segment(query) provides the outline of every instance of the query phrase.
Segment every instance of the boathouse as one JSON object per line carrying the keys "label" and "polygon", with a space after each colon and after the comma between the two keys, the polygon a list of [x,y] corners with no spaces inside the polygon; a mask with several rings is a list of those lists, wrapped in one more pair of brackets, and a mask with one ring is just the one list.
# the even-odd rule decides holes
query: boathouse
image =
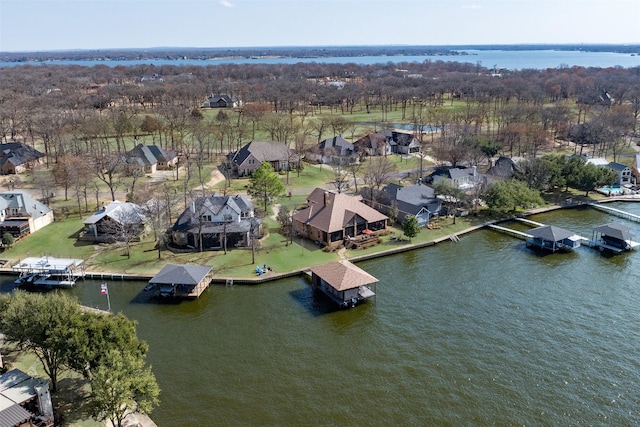
{"label": "boathouse", "polygon": [[342,308],[352,307],[376,295],[369,286],[378,282],[378,279],[346,260],[342,260],[335,262],[311,268],[311,281],[313,289],[321,291],[334,301]]}
{"label": "boathouse", "polygon": [[548,251],[555,252],[559,250],[567,250],[574,249],[580,246],[582,238],[571,231],[551,225],[546,225],[529,230],[528,233],[531,237],[526,240],[527,246],[533,247]]}
{"label": "boathouse", "polygon": [[606,249],[615,252],[629,251],[639,244],[632,241],[631,238],[634,234],[629,227],[618,223],[611,223],[593,228],[593,239],[602,251]]}
{"label": "boathouse", "polygon": [[148,282],[151,287],[155,289],[157,296],[167,298],[196,298],[200,296],[208,286],[211,280],[210,273],[213,267],[198,265],[178,265],[168,264]]}

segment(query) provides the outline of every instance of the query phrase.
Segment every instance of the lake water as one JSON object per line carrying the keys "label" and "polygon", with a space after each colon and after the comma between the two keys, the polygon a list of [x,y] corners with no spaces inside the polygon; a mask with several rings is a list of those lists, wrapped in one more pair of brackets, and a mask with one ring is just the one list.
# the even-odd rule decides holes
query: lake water
{"label": "lake water", "polygon": [[[463,50],[470,55],[458,56],[390,56],[386,57],[376,56],[346,57],[318,58],[271,58],[200,60],[193,59],[171,60],[156,59],[152,60],[140,60],[118,61],[107,60],[99,61],[61,61],[33,62],[27,63],[33,65],[43,64],[80,65],[91,66],[100,64],[114,67],[119,65],[124,66],[151,64],[158,66],[165,65],[194,65],[198,66],[224,64],[259,64],[332,63],[354,63],[365,65],[384,63],[418,62],[429,61],[452,61],[477,64],[490,68],[517,69],[540,69],[577,66],[592,67],[620,67],[627,68],[640,66],[640,56],[607,52],[592,52],[548,50],[513,51],[505,50]],[[23,65],[22,63],[8,62],[0,62],[0,67]]]}
{"label": "lake water", "polygon": [[[353,309],[337,311],[321,297],[315,296],[304,278],[293,278],[255,286],[212,286],[198,300],[176,304],[158,304],[147,301],[142,282],[109,281],[112,308],[138,321],[138,334],[150,344],[149,359],[162,390],[160,407],[151,415],[159,426],[212,425],[239,426],[323,425],[393,426],[397,425],[640,425],[640,252],[608,257],[584,246],[571,253],[540,256],[526,248],[523,241],[489,230],[482,230],[463,236],[462,240],[357,264],[379,279],[376,300]],[[638,231],[640,226],[587,207],[538,215],[531,219],[567,228],[590,239],[593,226],[620,221]],[[106,309],[106,299],[100,294],[99,281],[85,281],[72,290],[85,304]],[[640,214],[640,204],[612,204],[616,207]]]}

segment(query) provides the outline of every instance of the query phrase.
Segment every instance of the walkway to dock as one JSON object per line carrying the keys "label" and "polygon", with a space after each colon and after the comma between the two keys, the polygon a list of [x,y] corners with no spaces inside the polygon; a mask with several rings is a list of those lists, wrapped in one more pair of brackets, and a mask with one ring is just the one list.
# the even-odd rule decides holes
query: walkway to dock
{"label": "walkway to dock", "polygon": [[493,224],[488,224],[487,226],[492,229],[501,232],[508,234],[521,239],[526,240],[532,238],[533,236],[527,233]]}
{"label": "walkway to dock", "polygon": [[640,223],[640,216],[635,214],[630,213],[614,208],[600,204],[594,203],[589,203],[588,205],[594,208],[611,214],[628,220]]}
{"label": "walkway to dock", "polygon": [[537,227],[542,227],[546,225],[542,223],[541,223],[531,220],[524,218],[517,217],[515,220],[522,222],[526,224],[531,225]]}

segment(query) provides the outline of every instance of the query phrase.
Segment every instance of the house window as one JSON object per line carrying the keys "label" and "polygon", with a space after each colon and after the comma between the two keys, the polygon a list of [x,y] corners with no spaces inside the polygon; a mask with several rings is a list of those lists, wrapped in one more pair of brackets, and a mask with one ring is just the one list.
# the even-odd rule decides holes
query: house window
{"label": "house window", "polygon": [[226,222],[232,222],[233,220],[233,218],[231,214],[224,214],[223,217],[223,221]]}
{"label": "house window", "polygon": [[212,220],[212,216],[210,215],[202,215],[201,217],[201,221],[204,222],[211,222]]}

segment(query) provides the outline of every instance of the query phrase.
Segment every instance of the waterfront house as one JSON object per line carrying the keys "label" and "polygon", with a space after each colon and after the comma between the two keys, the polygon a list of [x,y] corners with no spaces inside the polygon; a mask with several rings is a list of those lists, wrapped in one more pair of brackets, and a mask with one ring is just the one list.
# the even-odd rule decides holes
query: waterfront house
{"label": "waterfront house", "polygon": [[562,228],[550,225],[546,225],[532,229],[527,232],[531,237],[526,240],[527,247],[528,246],[553,252],[560,250],[574,249],[580,246],[581,237],[570,231]]}
{"label": "waterfront house", "polygon": [[294,231],[299,235],[327,246],[339,246],[347,239],[362,235],[367,230],[365,234],[373,236],[386,229],[387,216],[365,204],[360,196],[353,196],[317,188],[307,197],[307,206],[296,212],[292,218]]}
{"label": "waterfront house", "polygon": [[4,427],[23,426],[35,426],[52,427],[54,423],[54,416],[48,381],[32,377],[17,368],[0,375],[0,426]]}
{"label": "waterfront house", "polygon": [[420,184],[408,186],[403,186],[391,183],[384,187],[382,191],[385,200],[377,200],[385,208],[380,208],[388,215],[391,207],[395,205],[397,208],[396,222],[402,223],[407,215],[411,215],[415,216],[420,227],[425,227],[429,225],[430,218],[438,216],[442,207],[442,202],[437,196],[433,188],[425,184]]}
{"label": "waterfront house", "polygon": [[104,242],[114,242],[120,240],[135,240],[144,232],[146,219],[142,209],[139,205],[129,202],[113,201],[100,209],[87,219],[83,221],[84,228],[80,236],[80,240],[86,240],[103,243]]}
{"label": "waterfront house", "polygon": [[14,238],[19,238],[32,233],[48,225],[54,221],[54,214],[51,208],[36,200],[27,193],[22,191],[10,191],[0,192],[0,236],[6,233],[12,234]]}
{"label": "waterfront house", "polygon": [[275,171],[282,171],[296,169],[299,165],[300,158],[294,151],[290,149],[283,142],[254,140],[244,146],[239,150],[228,155],[227,159],[233,172],[238,176],[249,176],[265,162],[270,163]]}
{"label": "waterfront house", "polygon": [[606,165],[606,167],[616,172],[617,176],[617,181],[610,184],[617,184],[621,186],[635,184],[635,180],[632,172],[632,168],[626,165],[615,162],[611,162]]}
{"label": "waterfront house", "polygon": [[311,282],[314,290],[318,290],[322,292],[335,302],[342,308],[352,307],[376,295],[371,289],[370,285],[377,283],[378,279],[353,264],[347,260],[339,260],[339,261],[311,268]]}
{"label": "waterfront house", "polygon": [[150,174],[156,172],[156,170],[166,170],[170,169],[176,165],[178,161],[178,157],[175,151],[171,150],[167,150],[155,145],[147,145],[139,144],[128,152],[125,155],[127,164],[139,166],[145,173]]}
{"label": "waterfront house", "polygon": [[16,174],[21,173],[31,168],[40,163],[40,159],[44,157],[44,154],[32,147],[19,142],[7,142],[9,143],[0,144],[0,173],[5,175],[10,174]]}
{"label": "waterfront house", "polygon": [[179,217],[172,227],[172,241],[174,246],[185,249],[219,250],[226,248],[250,246],[252,238],[257,238],[260,234],[261,221],[254,217],[254,206],[245,195],[237,195],[231,196],[215,194],[208,197],[200,197],[191,202],[189,206]]}
{"label": "waterfront house", "polygon": [[190,298],[198,298],[210,284],[212,266],[194,265],[178,265],[168,264],[162,268],[160,272],[147,282],[155,290],[157,295],[161,297]]}

